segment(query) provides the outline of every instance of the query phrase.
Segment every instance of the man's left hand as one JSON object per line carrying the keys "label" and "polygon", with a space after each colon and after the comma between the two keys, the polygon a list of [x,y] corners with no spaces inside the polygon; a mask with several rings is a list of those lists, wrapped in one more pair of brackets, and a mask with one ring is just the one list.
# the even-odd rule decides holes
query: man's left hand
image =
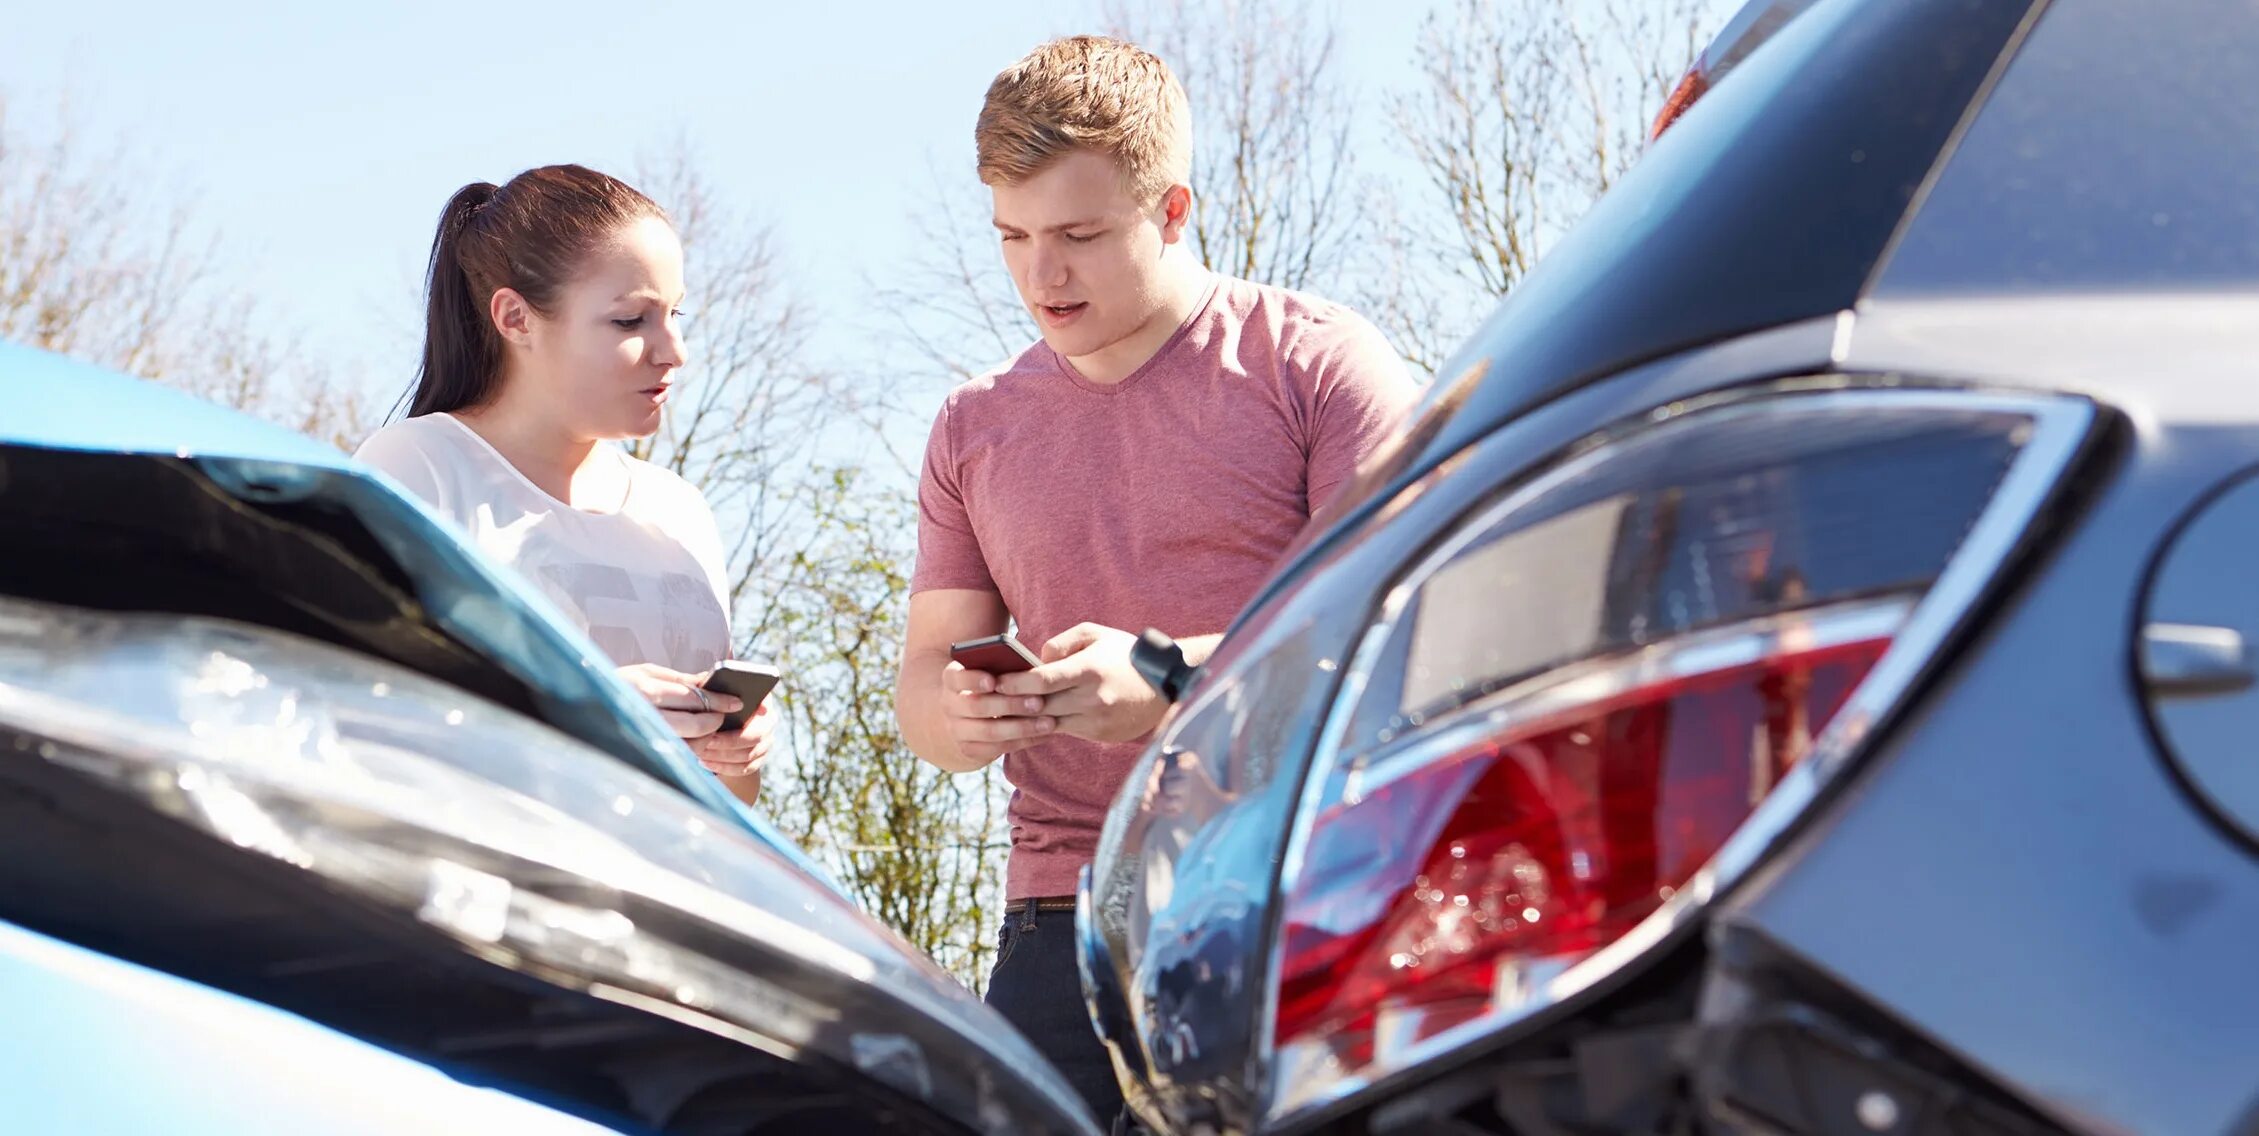
{"label": "man's left hand", "polygon": [[1149,734],[1164,721],[1171,706],[1131,666],[1131,651],[1138,638],[1127,631],[1085,622],[1047,641],[1039,654],[1044,664],[1030,671],[998,677],[998,693],[1013,696],[1041,696],[1045,702],[1041,714],[1057,718],[1057,732],[1100,742],[1129,742]]}

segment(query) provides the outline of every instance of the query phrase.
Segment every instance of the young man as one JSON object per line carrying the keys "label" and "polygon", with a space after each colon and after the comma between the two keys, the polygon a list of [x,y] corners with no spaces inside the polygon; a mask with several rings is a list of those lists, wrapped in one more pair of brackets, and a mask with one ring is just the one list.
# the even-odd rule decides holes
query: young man
{"label": "young man", "polygon": [[[976,771],[1001,757],[1014,788],[1007,916],[988,999],[1062,1069],[1105,1123],[1120,1111],[1121,1093],[1084,1013],[1074,955],[1072,895],[1109,805],[1167,707],[1129,665],[1134,634],[1150,625],[1178,638],[1190,662],[1201,662],[1289,544],[1416,398],[1400,362],[1373,326],[1335,303],[1209,273],[1185,243],[1190,210],[1190,120],[1183,90],[1156,56],[1116,40],[1080,36],[1045,44],[995,78],[975,128],[980,178],[990,187],[1004,261],[1042,339],[1000,369],[955,389],[932,427],[920,489],[919,549],[896,703],[904,738],[919,756],[949,771]],[[950,644],[1006,631],[1009,622],[1045,664],[1024,674],[990,675],[951,663]]]}

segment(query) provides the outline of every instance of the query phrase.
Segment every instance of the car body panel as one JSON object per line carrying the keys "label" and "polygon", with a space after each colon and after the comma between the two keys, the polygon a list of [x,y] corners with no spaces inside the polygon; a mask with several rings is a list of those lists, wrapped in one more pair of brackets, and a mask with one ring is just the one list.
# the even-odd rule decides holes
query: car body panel
{"label": "car body panel", "polygon": [[[1502,490],[1595,432],[1696,395],[1797,374],[1846,373],[1864,382],[2084,396],[2109,427],[2031,530],[2015,576],[1873,750],[1714,915],[1791,952],[2061,1125],[2091,1133],[2246,1131],[2258,1113],[2246,1058],[2259,1044],[2259,992],[2236,962],[2259,929],[2259,883],[2250,846],[2209,814],[2159,752],[2134,680],[2146,574],[2174,526],[2259,457],[2259,244],[2248,238],[2259,153],[2213,128],[2154,138],[2211,100],[2259,41],[2259,11],[2202,0],[2170,0],[2158,9],[2090,0],[1950,6],[1822,1],[1689,112],[1482,330],[1342,505],[1343,517],[1289,558],[1191,689],[1183,713],[1261,663],[1286,615],[1316,604],[1364,612],[1458,508]],[[1814,166],[1886,156],[1822,256],[1754,282],[1733,271],[1752,262],[1717,250],[1811,251],[1805,212],[1846,202]],[[1230,1061],[1210,1053],[1205,1067],[1166,1061],[1151,1069],[1156,1111],[1181,1128],[1249,1086],[1202,1081]],[[1708,295],[1796,279],[1801,321],[1735,323],[1736,300]],[[2154,151],[2181,182],[2153,193],[2097,189],[2110,173]],[[2102,110],[2137,74],[2175,65],[2169,42],[2207,34],[2184,74]],[[1651,293],[1709,313],[1702,335],[1672,333],[1642,305]],[[1416,1077],[1335,1109],[1326,1120],[1386,1102],[1409,1109]],[[1730,203],[1694,199],[1745,177],[1771,186]],[[1126,976],[1118,1021],[1153,1018]],[[1871,148],[1863,131],[1896,125],[1903,148]],[[1206,1012],[1263,1017],[1236,992]],[[1737,213],[1772,192],[1813,199]],[[1712,279],[1670,262],[1698,247]],[[1172,926],[1182,944],[1197,944],[1206,930],[1197,920]],[[1308,755],[1280,755],[1277,775],[1298,777]],[[1270,980],[1240,967],[1230,985],[1261,990]],[[1771,143],[1735,135],[1768,114]],[[2164,219],[2136,214],[2151,199],[2173,202]],[[2080,129],[2113,132],[2086,156]],[[1234,869],[1243,877],[1267,866],[1250,853]],[[1277,1076],[1258,1055],[1250,1079]]]}
{"label": "car body panel", "polygon": [[2081,390],[2122,414],[2127,427],[2114,468],[2092,474],[2092,501],[2054,520],[2044,561],[1866,763],[1857,784],[1720,912],[1721,919],[1762,932],[2080,1132],[2242,1132],[2258,1094],[2248,1059],[2259,1047],[2259,984],[2248,981],[2252,937],[2259,932],[2259,871],[2250,852],[2200,810],[2159,754],[2137,691],[2134,662],[2145,580],[2171,529],[2259,453],[2259,300],[2071,297],[1989,302],[1877,304],[1858,321],[1849,358],[1863,367],[1946,375],[1989,385]]}
{"label": "car body panel", "polygon": [[0,1097],[7,1099],[9,1129],[26,1132],[167,1132],[182,1136],[297,1136],[312,1132],[374,1136],[397,1133],[524,1133],[528,1136],[595,1136],[612,1130],[508,1094],[459,1082],[434,1068],[264,1005],[0,922],[0,1001],[8,1006],[8,1028],[0,1031]]}

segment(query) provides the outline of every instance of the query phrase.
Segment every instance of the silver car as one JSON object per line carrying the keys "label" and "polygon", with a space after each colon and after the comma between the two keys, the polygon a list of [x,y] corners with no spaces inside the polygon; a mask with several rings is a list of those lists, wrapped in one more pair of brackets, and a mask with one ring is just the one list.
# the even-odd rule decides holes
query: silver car
{"label": "silver car", "polygon": [[2259,7],[2242,0],[1758,0],[1704,57],[1645,155],[1446,369],[1426,405],[1201,667],[1108,821],[1080,920],[1090,1006],[1137,1114],[1165,1132],[2212,1134],[2259,1132],[2259,697],[2251,651],[2259,619],[2259,193]]}

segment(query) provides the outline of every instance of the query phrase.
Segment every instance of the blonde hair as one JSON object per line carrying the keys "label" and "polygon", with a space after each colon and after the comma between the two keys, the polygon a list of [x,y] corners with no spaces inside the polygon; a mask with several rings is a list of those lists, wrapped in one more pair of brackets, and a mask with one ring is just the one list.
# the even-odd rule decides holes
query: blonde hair
{"label": "blonde hair", "polygon": [[1141,202],[1151,202],[1172,185],[1189,183],[1191,158],[1190,113],[1184,90],[1160,58],[1130,43],[1086,34],[1047,42],[998,74],[988,90],[975,130],[979,177],[985,185],[1017,184],[1072,150],[1086,147],[1115,161],[1127,190]]}

